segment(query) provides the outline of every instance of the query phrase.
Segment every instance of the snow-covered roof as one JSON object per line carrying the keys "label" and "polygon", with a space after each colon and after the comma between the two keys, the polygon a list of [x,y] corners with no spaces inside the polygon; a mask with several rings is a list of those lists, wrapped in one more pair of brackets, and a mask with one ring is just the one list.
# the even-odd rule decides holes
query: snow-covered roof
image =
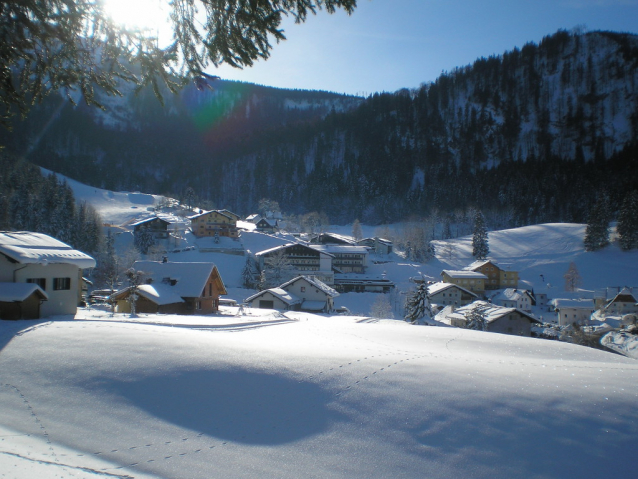
{"label": "snow-covered roof", "polygon": [[238,216],[233,213],[229,212],[227,211],[229,210],[212,210],[208,211],[205,211],[201,213],[193,215],[188,217],[188,219],[192,220],[213,213],[217,213],[231,220],[236,221],[236,217],[239,218]]}
{"label": "snow-covered roof", "polygon": [[474,270],[483,266],[489,263],[493,264],[495,267],[496,265],[492,260],[486,259],[484,260],[477,260],[472,263],[464,268],[464,270]]}
{"label": "snow-covered roof", "polygon": [[48,299],[48,295],[35,283],[18,283],[0,282],[0,302],[20,302],[25,300],[35,292],[43,299]]}
{"label": "snow-covered roof", "polygon": [[513,288],[508,288],[500,292],[491,299],[494,301],[504,301],[502,300],[516,301],[520,300],[523,296],[527,295],[531,300],[531,294],[526,290],[521,290]]}
{"label": "snow-covered roof", "polygon": [[292,284],[303,279],[311,285],[322,291],[333,298],[339,296],[338,292],[321,281],[313,276],[299,276],[279,286],[283,289]]}
{"label": "snow-covered roof", "polygon": [[616,295],[614,297],[606,306],[607,307],[614,303],[630,303],[634,304],[637,302],[636,298],[629,289],[625,287]]}
{"label": "snow-covered roof", "polygon": [[163,283],[158,283],[156,284],[146,284],[138,286],[138,294],[142,296],[156,304],[161,306],[170,304],[181,303],[185,301],[180,295],[175,292],[174,287]]}
{"label": "snow-covered roof", "polygon": [[313,241],[315,239],[319,239],[323,237],[333,238],[334,239],[338,241],[340,241],[353,245],[356,243],[354,237],[350,236],[333,233],[325,232],[327,233],[322,233],[313,237]]}
{"label": "snow-covered roof", "polygon": [[263,295],[267,292],[271,294],[276,297],[283,302],[288,305],[301,304],[302,300],[294,295],[285,290],[281,288],[271,288],[257,293],[245,299],[246,303],[250,302],[259,297]]}
{"label": "snow-covered roof", "polygon": [[306,245],[299,243],[289,243],[282,245],[271,248],[257,252],[254,256],[261,256],[268,255],[272,253],[280,250],[284,250],[294,246],[299,246],[310,249],[316,251],[320,254],[326,254],[324,255],[334,256],[331,254],[320,250],[315,247],[318,245]]}
{"label": "snow-covered roof", "polygon": [[40,233],[20,231],[21,232],[0,232],[0,252],[6,256],[19,263],[26,264],[72,264],[82,269],[94,267],[96,263],[92,257],[50,236]]}
{"label": "snow-covered roof", "polygon": [[451,288],[459,289],[468,294],[477,298],[476,294],[466,289],[454,284],[443,282],[439,282],[428,285],[427,288],[428,295],[433,295]]}
{"label": "snow-covered roof", "polygon": [[130,224],[130,226],[134,226],[133,227],[141,225],[156,220],[158,220],[167,224],[167,225],[171,223],[171,222],[164,218],[160,218],[159,216],[151,216]]}
{"label": "snow-covered roof", "polygon": [[455,315],[460,315],[464,316],[476,308],[481,312],[487,323],[490,323],[511,313],[516,312],[534,322],[539,322],[536,318],[529,314],[516,308],[509,308],[496,305],[483,301],[476,301],[468,305],[457,308],[450,316]]}
{"label": "snow-covered roof", "polygon": [[368,248],[364,246],[346,245],[340,245],[332,244],[320,245],[312,244],[311,246],[312,248],[322,252],[335,255],[336,254],[360,254],[364,255],[368,254]]}
{"label": "snow-covered roof", "polygon": [[392,241],[387,239],[376,237],[370,237],[368,238],[364,238],[358,241],[357,240],[357,244],[360,244],[364,242],[370,242],[374,243],[376,241],[383,244],[388,245],[392,245],[393,243]]}
{"label": "snow-covered roof", "polygon": [[[170,287],[171,294],[181,297],[200,297],[208,279],[213,271],[216,267],[214,263],[196,262],[166,262],[144,261],[136,261],[133,266],[137,270],[143,272],[145,277],[152,279],[151,285],[155,287],[163,283]],[[222,288],[221,294],[227,294],[220,275],[220,280]],[[168,290],[161,288],[154,290],[159,294]],[[171,280],[175,282],[173,286],[164,280]],[[149,289],[148,294],[152,294]]]}
{"label": "snow-covered roof", "polygon": [[453,278],[479,279],[487,279],[487,276],[481,273],[467,270],[443,270],[442,273],[444,273],[450,277]]}
{"label": "snow-covered roof", "polygon": [[557,309],[581,309],[594,310],[594,304],[593,300],[589,299],[568,299],[558,298],[553,300],[549,302]]}

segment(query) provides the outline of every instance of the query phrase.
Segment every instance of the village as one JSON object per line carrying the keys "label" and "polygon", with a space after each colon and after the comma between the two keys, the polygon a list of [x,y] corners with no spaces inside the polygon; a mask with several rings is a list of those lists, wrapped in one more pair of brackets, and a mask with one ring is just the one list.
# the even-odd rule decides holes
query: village
{"label": "village", "polygon": [[[426,292],[424,316],[414,323],[477,329],[498,333],[564,340],[597,347],[601,344],[613,345],[617,337],[634,331],[638,310],[637,289],[631,285],[610,287],[589,291],[574,289],[564,295],[557,289],[530,288],[519,272],[491,257],[474,261],[459,269],[442,269],[438,278],[428,274],[412,275],[403,282],[378,269],[403,260],[390,239],[378,237],[361,237],[329,232],[287,234],[280,229],[283,220],[275,215],[251,215],[244,219],[228,210],[200,211],[185,217],[156,213],[132,220],[117,229],[117,234],[132,241],[142,254],[132,263],[128,275],[106,288],[104,284],[95,286],[89,275],[96,263],[94,258],[44,234],[27,232],[0,232],[0,310],[2,319],[34,319],[76,313],[78,307],[107,308],[118,314],[165,314],[202,315],[221,314],[219,309],[242,312],[247,308],[269,309],[282,312],[297,311],[330,315],[368,315],[378,318],[405,318],[407,299],[423,286]],[[370,297],[359,293],[374,293],[377,297],[370,311],[354,311],[339,302],[339,297]],[[224,277],[234,278],[227,289]],[[219,259],[230,258],[230,263]]]}

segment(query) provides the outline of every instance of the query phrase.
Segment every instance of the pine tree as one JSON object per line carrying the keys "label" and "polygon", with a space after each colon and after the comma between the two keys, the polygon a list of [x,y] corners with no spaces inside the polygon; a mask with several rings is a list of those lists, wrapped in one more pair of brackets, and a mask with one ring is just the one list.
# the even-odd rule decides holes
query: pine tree
{"label": "pine tree", "polygon": [[150,86],[161,100],[160,86],[165,86],[173,93],[188,80],[193,80],[199,90],[208,87],[207,80],[218,78],[203,73],[209,64],[218,65],[224,63],[239,68],[253,65],[255,60],[268,58],[272,49],[271,40],[278,42],[286,39],[281,24],[284,17],[290,15],[299,23],[304,23],[309,13],[314,14],[321,9],[333,14],[339,7],[349,14],[356,8],[356,0],[317,0],[264,2],[225,0],[201,2],[164,2],[168,10],[167,20],[175,42],[167,48],[162,47],[153,34],[146,29],[132,29],[119,24],[110,17],[104,2],[71,0],[58,1],[23,0],[0,3],[0,23],[2,27],[2,41],[0,45],[0,80],[3,90],[0,100],[0,123],[8,124],[7,120],[18,112],[26,114],[30,106],[57,89],[81,91],[83,101],[90,105],[99,105],[97,91],[113,96],[119,96],[122,82],[134,86]]}
{"label": "pine tree", "polygon": [[149,250],[155,243],[155,239],[153,235],[148,228],[140,228],[134,235],[134,244],[137,249],[143,254],[147,254]]}
{"label": "pine tree", "polygon": [[255,283],[256,267],[255,263],[252,257],[248,254],[242,273],[242,283],[244,287],[250,289],[255,287]]}
{"label": "pine tree", "polygon": [[473,250],[472,254],[476,259],[481,260],[486,259],[489,253],[488,235],[484,217],[481,211],[477,210],[474,219],[474,229],[472,243]]}
{"label": "pine tree", "polygon": [[617,228],[617,232],[621,249],[627,251],[638,247],[638,191],[631,191],[625,198],[618,216]]}
{"label": "pine tree", "polygon": [[408,295],[406,305],[406,313],[405,320],[413,324],[417,324],[424,316],[431,317],[431,310],[427,290],[427,283],[423,280],[418,286],[417,289],[413,291]]}
{"label": "pine tree", "polygon": [[465,329],[468,329],[482,331],[487,331],[487,324],[485,316],[483,309],[480,305],[477,305],[468,312],[466,316],[466,322]]}
{"label": "pine tree", "polygon": [[609,244],[609,233],[610,211],[609,198],[604,194],[599,196],[597,201],[591,210],[588,219],[584,241],[585,251],[595,251],[603,248]]}

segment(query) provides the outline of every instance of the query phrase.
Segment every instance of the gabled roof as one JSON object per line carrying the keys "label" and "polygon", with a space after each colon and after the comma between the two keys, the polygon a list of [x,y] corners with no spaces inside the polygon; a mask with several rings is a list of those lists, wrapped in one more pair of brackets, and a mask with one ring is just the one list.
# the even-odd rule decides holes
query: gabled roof
{"label": "gabled roof", "polygon": [[[151,284],[153,287],[160,286],[160,288],[155,290],[158,294],[169,291],[159,285],[165,284],[170,287],[171,294],[184,298],[191,297],[200,297],[208,279],[213,272],[217,269],[215,263],[167,262],[143,261],[136,261],[133,266],[137,270],[143,272],[145,277],[152,280]],[[227,294],[224,284],[218,271],[220,294]],[[153,294],[149,290],[148,294]],[[173,285],[169,284],[174,281]]]}
{"label": "gabled roof", "polygon": [[35,294],[42,299],[47,300],[48,296],[37,284],[31,283],[18,283],[0,282],[0,302],[21,302],[25,300],[33,294]]}
{"label": "gabled roof", "polygon": [[593,311],[594,309],[594,304],[593,300],[589,299],[566,299],[558,298],[554,299],[550,302],[557,310],[564,309],[585,309]]}
{"label": "gabled roof", "polygon": [[376,237],[371,237],[367,238],[363,238],[355,243],[359,244],[366,242],[370,242],[373,243],[377,241],[382,244],[389,245],[389,246],[394,245],[392,241],[387,239]]}
{"label": "gabled roof", "polygon": [[332,239],[338,242],[352,245],[357,244],[353,237],[334,233],[326,233],[322,233],[317,235],[313,237],[311,241],[317,240],[321,240],[323,238],[327,238]]}
{"label": "gabled roof", "polygon": [[299,276],[279,286],[283,289],[291,285],[296,282],[301,281],[305,281],[311,285],[322,291],[327,295],[333,297],[333,298],[339,296],[338,292],[321,281],[315,277],[311,276]]}
{"label": "gabled roof", "polygon": [[315,251],[320,254],[324,254],[330,256],[335,256],[331,254],[320,250],[315,248],[315,245],[309,246],[311,245],[306,245],[299,243],[289,243],[282,245],[278,246],[265,250],[263,250],[255,254],[255,256],[261,256],[268,255],[275,252],[279,250],[284,250],[292,247],[297,246]]}
{"label": "gabled roof", "polygon": [[439,293],[448,289],[458,289],[474,297],[478,297],[476,294],[460,286],[450,283],[440,282],[436,282],[438,283],[433,283],[427,286],[428,295],[434,295]]}
{"label": "gabled roof", "polygon": [[94,267],[96,263],[92,257],[84,253],[74,249],[70,246],[50,236],[40,233],[20,231],[21,232],[0,232],[0,252],[9,258],[19,263],[26,264],[72,264],[82,269]]}
{"label": "gabled roof", "polygon": [[514,288],[508,288],[503,291],[499,293],[492,298],[493,301],[517,301],[521,299],[525,295],[532,299],[531,293],[526,290],[521,290]]}
{"label": "gabled roof", "polygon": [[236,221],[238,220],[234,217],[240,218],[238,216],[233,213],[229,212],[226,210],[212,210],[208,211],[205,211],[201,213],[191,216],[188,217],[188,219],[192,220],[212,213],[216,213],[229,219],[232,221]]}
{"label": "gabled roof", "polygon": [[355,254],[368,255],[368,247],[365,246],[337,244],[332,244],[318,245],[314,244],[310,246],[313,247],[312,248],[322,252],[334,255],[337,254]]}
{"label": "gabled roof", "polygon": [[636,298],[629,289],[625,287],[612,299],[608,303],[605,307],[606,308],[610,306],[615,303],[629,303],[634,304],[637,302]]}
{"label": "gabled roof", "polygon": [[456,309],[453,315],[460,315],[464,316],[476,308],[481,312],[487,323],[493,322],[513,312],[515,312],[535,323],[541,322],[533,316],[516,308],[509,308],[496,305],[483,301],[476,301],[468,305]]}
{"label": "gabled roof", "polygon": [[464,270],[473,271],[476,269],[481,267],[489,263],[496,267],[500,270],[494,261],[487,259],[483,260],[478,260],[465,267]]}
{"label": "gabled roof", "polygon": [[294,295],[281,288],[271,288],[257,293],[245,299],[245,302],[250,302],[259,297],[263,295],[267,292],[273,295],[286,304],[290,306],[302,303],[302,300]]}
{"label": "gabled roof", "polygon": [[454,278],[479,279],[487,279],[487,276],[481,273],[468,270],[443,270],[441,274],[446,273],[449,277]]}
{"label": "gabled roof", "polygon": [[130,224],[130,226],[134,226],[133,227],[157,220],[158,220],[166,224],[166,225],[170,225],[171,223],[165,219],[161,218],[157,216],[153,216],[138,221],[134,223]]}

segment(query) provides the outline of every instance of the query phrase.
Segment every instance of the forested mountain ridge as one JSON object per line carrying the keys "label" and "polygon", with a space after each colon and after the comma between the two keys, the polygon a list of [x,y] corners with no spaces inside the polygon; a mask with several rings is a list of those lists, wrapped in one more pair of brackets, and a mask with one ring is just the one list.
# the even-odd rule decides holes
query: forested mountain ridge
{"label": "forested mountain ridge", "polygon": [[371,95],[367,100],[321,92],[292,92],[230,82],[214,82],[215,93],[188,88],[163,108],[146,91],[113,104],[109,115],[50,101],[26,122],[16,126],[16,133],[0,141],[19,153],[27,146],[28,160],[91,184],[112,189],[139,189],[151,192],[176,194],[191,185],[202,199],[243,214],[252,211],[263,196],[278,201],[285,212],[325,211],[337,223],[358,219],[370,223],[392,221],[412,215],[447,215],[480,206],[492,224],[511,226],[548,221],[584,221],[597,193],[606,191],[615,209],[629,191],[638,189],[635,164],[638,127],[638,36],[604,31],[584,33],[560,31],[542,40],[443,74],[435,81],[417,89]]}

